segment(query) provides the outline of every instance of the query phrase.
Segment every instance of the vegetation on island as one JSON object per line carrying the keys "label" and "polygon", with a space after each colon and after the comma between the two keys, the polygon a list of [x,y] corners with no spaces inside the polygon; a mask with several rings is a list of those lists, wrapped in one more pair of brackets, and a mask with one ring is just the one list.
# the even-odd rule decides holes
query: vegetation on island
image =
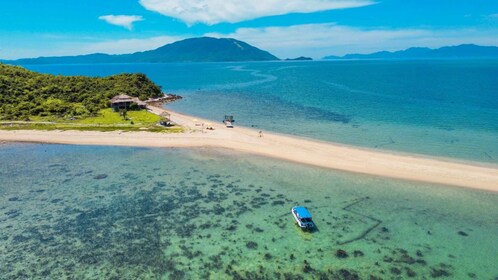
{"label": "vegetation on island", "polygon": [[161,88],[151,81],[143,74],[123,74],[100,78],[101,77],[67,76],[42,74],[27,70],[22,67],[0,64],[0,120],[28,120],[34,116],[56,116],[61,117],[94,116],[101,110],[109,107],[109,99],[118,94],[126,94],[143,100],[162,96]]}
{"label": "vegetation on island", "polygon": [[114,112],[112,109],[108,108],[100,111],[96,116],[83,118],[63,119],[51,116],[41,117],[40,116],[34,117],[29,122],[23,121],[16,122],[12,121],[0,123],[0,129],[7,130],[17,130],[21,129],[34,130],[71,130],[94,131],[138,131],[161,132],[169,132],[174,133],[183,131],[183,127],[171,126],[168,127],[157,125],[163,118],[145,110],[128,110],[125,118],[118,112]]}
{"label": "vegetation on island", "polygon": [[0,129],[55,129],[66,130],[70,129],[107,131],[112,130],[121,130],[125,131],[146,130],[151,131],[162,130],[177,131],[178,128],[157,127],[160,117],[145,110],[137,111],[128,111],[124,117],[121,112],[113,112],[108,101],[115,95],[124,94],[144,100],[163,96],[161,89],[143,74],[123,74],[105,77],[63,76],[37,73],[18,66],[13,66],[0,63]]}

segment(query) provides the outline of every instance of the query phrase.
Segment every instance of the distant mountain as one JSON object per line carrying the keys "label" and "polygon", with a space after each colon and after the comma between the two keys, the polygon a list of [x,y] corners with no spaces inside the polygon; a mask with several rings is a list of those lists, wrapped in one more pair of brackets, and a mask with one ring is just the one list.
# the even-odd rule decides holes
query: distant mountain
{"label": "distant mountain", "polygon": [[313,59],[309,57],[299,56],[301,57],[294,58],[290,58],[284,59],[287,61],[309,61],[313,60]]}
{"label": "distant mountain", "polygon": [[465,45],[441,47],[437,49],[421,48],[416,47],[394,52],[383,51],[370,54],[348,54],[342,57],[336,56],[327,56],[323,59],[428,59],[435,58],[433,59],[466,58],[498,58],[498,47],[490,46],[479,46],[471,44],[465,44]]}
{"label": "distant mountain", "polygon": [[163,46],[158,49],[130,54],[116,55],[111,55],[98,53],[94,54],[75,56],[51,57],[45,57],[22,59],[11,61],[5,61],[6,63],[17,64],[70,64],[93,63],[150,63],[173,62],[212,62],[235,61],[257,61],[278,60],[278,58],[266,51],[259,49],[244,42],[229,38],[219,38],[202,37],[182,40]]}

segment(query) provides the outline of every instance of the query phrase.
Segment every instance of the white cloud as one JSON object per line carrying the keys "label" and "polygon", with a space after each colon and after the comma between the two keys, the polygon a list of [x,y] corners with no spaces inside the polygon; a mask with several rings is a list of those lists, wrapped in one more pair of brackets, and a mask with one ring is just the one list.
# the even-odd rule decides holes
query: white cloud
{"label": "white cloud", "polygon": [[157,12],[167,16],[179,19],[189,24],[199,23],[197,22],[205,23],[210,25],[223,22],[228,22],[233,23],[257,18],[266,16],[281,15],[291,13],[306,13],[336,9],[352,8],[365,6],[375,4],[370,0],[140,0],[140,4],[149,10]]}
{"label": "white cloud", "polygon": [[232,37],[249,43],[266,50],[281,58],[294,57],[303,55],[318,58],[328,55],[343,55],[349,53],[367,53],[384,50],[394,51],[411,47],[430,47],[434,48],[449,45],[456,45],[466,43],[471,43],[483,45],[498,45],[497,29],[487,31],[470,29],[446,30],[438,30],[417,28],[409,29],[387,29],[379,28],[375,29],[359,28],[334,24],[307,24],[284,27],[241,28],[230,34],[211,33],[205,35],[216,37]]}
{"label": "white cloud", "polygon": [[110,24],[120,26],[126,28],[130,30],[133,28],[133,23],[144,20],[143,19],[143,17],[134,15],[130,16],[126,15],[107,15],[103,16],[100,16],[99,19],[105,21]]}

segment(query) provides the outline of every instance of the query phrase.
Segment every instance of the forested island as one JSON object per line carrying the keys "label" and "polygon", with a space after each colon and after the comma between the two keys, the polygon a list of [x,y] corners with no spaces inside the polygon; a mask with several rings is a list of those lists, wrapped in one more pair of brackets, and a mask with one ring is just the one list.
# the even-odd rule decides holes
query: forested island
{"label": "forested island", "polygon": [[0,120],[29,120],[30,117],[37,116],[81,117],[94,116],[101,110],[109,107],[109,99],[118,94],[126,94],[143,100],[162,96],[161,88],[155,84],[143,74],[122,74],[106,77],[65,76],[46,74],[42,74],[27,70],[22,67],[0,64]]}
{"label": "forested island", "polygon": [[0,64],[0,129],[16,129],[20,128],[35,129],[69,129],[92,130],[145,130],[165,130],[165,128],[158,128],[157,124],[162,118],[145,110],[139,110],[124,112],[114,112],[110,107],[110,99],[117,95],[126,95],[143,100],[164,97],[160,87],[143,74],[122,74],[104,77],[66,76],[37,73],[18,66]]}
{"label": "forested island", "polygon": [[293,58],[288,58],[284,60],[288,61],[310,61],[314,60],[310,57],[300,56],[301,57]]}

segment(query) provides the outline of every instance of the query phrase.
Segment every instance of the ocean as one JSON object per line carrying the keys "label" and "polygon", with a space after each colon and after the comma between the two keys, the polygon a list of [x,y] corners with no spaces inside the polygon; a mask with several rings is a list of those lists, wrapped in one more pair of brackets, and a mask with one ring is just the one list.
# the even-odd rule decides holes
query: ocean
{"label": "ocean", "polygon": [[233,115],[238,125],[269,131],[375,149],[412,153],[463,160],[498,164],[498,60],[432,60],[428,61],[334,61],[286,62],[218,63],[125,64],[103,65],[53,65],[27,66],[33,70],[52,74],[101,76],[127,72],[144,72],[165,91],[181,95],[184,99],[167,106],[173,110],[220,122],[224,115]]}
{"label": "ocean", "polygon": [[[496,268],[498,241],[498,196],[487,192],[385,179],[371,176],[356,175],[212,149],[163,149],[22,144],[0,144],[0,264],[0,279],[411,279],[496,279],[498,272]],[[291,206],[305,204],[314,217],[317,229],[314,233],[304,232],[296,226],[290,213]]]}
{"label": "ocean", "polygon": [[[329,170],[218,149],[166,149],[0,143],[0,279],[389,279],[497,279],[498,194],[483,191],[403,181]],[[185,99],[166,106],[177,111],[219,122],[225,114],[235,115],[236,124],[263,130],[399,153],[415,153],[461,161],[474,161],[495,166],[498,158],[498,86],[496,81],[498,61],[317,61],[302,62],[76,65],[40,65],[27,68],[45,73],[101,76],[125,72],[143,72],[169,92],[182,95]],[[312,233],[303,232],[294,223],[289,209],[295,205],[306,205],[313,216],[318,229]]]}

